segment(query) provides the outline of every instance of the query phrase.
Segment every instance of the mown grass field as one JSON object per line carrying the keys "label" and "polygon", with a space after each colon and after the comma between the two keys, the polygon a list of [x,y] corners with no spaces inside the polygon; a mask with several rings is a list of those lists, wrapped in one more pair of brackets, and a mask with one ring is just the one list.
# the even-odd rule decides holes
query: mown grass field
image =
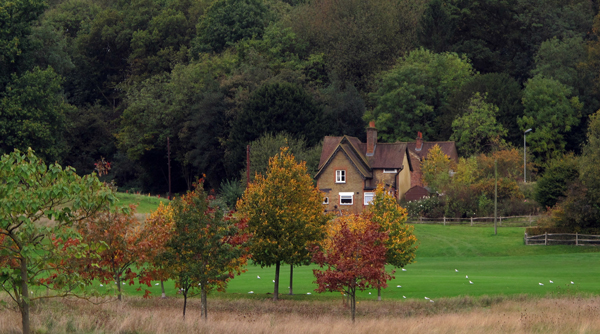
{"label": "mown grass field", "polygon": [[[493,235],[493,227],[448,226],[436,225],[416,225],[415,231],[420,243],[415,263],[407,266],[406,271],[396,270],[396,277],[382,293],[382,299],[391,300],[417,299],[462,296],[482,296],[530,294],[542,296],[581,293],[600,294],[598,279],[600,275],[600,253],[598,248],[587,246],[524,246],[523,241],[524,228],[502,227],[498,229],[498,235]],[[273,291],[274,267],[265,268],[249,264],[247,272],[230,281],[226,294],[213,292],[212,296],[224,298],[243,298],[260,299],[268,297]],[[318,266],[307,266],[294,268],[294,296],[287,296],[289,283],[289,266],[283,265],[281,272],[279,291],[284,299],[305,300],[325,300],[339,297],[338,293],[316,294],[312,270]],[[376,299],[376,289],[359,293],[359,300]],[[167,295],[175,296],[176,291],[172,282],[167,282]],[[125,286],[125,294],[140,295],[133,286]],[[160,286],[153,285],[150,289],[153,295],[160,295]]]}
{"label": "mown grass field", "polygon": [[120,192],[116,194],[119,201],[118,201],[116,205],[121,206],[126,206],[132,204],[137,205],[136,212],[144,214],[150,213],[158,207],[160,202],[166,203],[168,200],[164,198],[159,198],[155,196],[139,195]]}

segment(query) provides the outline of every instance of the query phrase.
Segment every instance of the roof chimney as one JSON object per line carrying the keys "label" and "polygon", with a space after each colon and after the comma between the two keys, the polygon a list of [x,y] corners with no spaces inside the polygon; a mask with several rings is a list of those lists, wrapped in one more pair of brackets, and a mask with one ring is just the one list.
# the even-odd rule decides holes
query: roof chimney
{"label": "roof chimney", "polygon": [[368,126],[366,130],[367,138],[367,150],[366,155],[369,156],[373,156],[376,148],[377,142],[377,130],[375,126],[375,121],[370,121]]}
{"label": "roof chimney", "polygon": [[416,142],[415,150],[417,151],[421,151],[422,147],[423,147],[423,143],[422,132],[419,131],[417,135]]}

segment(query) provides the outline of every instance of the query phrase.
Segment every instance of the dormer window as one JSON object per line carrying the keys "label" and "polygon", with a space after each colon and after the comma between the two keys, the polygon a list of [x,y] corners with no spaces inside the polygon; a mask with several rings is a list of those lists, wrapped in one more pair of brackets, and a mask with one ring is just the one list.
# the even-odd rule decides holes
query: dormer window
{"label": "dormer window", "polygon": [[336,183],[346,183],[346,170],[336,170]]}

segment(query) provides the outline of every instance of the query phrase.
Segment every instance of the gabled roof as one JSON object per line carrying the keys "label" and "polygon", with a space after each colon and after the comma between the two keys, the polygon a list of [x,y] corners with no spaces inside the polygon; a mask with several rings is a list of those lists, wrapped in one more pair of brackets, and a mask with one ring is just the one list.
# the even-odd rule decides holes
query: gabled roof
{"label": "gabled roof", "polygon": [[[324,140],[322,153],[319,164],[319,170],[315,176],[316,179],[326,167],[339,152],[343,152],[348,158],[353,165],[364,178],[372,178],[372,173],[373,169],[381,169],[385,168],[394,169],[402,169],[407,150],[407,143],[378,143],[373,156],[366,157],[366,143],[362,143],[358,138],[349,136],[337,137],[327,136]],[[409,157],[409,168],[412,169]]]}
{"label": "gabled roof", "polygon": [[430,142],[422,141],[422,146],[419,150],[416,142],[406,142],[409,152],[415,153],[421,160],[426,159],[431,149],[436,145],[438,145],[444,154],[448,156],[457,162],[458,158],[455,142],[451,141]]}

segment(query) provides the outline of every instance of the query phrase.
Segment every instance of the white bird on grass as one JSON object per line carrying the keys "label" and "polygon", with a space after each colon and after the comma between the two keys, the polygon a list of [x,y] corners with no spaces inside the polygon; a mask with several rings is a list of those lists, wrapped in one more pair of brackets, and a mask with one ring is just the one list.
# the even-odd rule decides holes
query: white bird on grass
{"label": "white bird on grass", "polygon": [[573,280],[572,282],[571,280],[571,284],[574,284]]}
{"label": "white bird on grass", "polygon": [[403,296],[404,299],[406,299],[406,296]]}
{"label": "white bird on grass", "polygon": [[466,277],[467,280],[469,278],[467,274]]}
{"label": "white bird on grass", "polygon": [[397,288],[401,288],[402,286],[401,285],[397,285]]}
{"label": "white bird on grass", "polygon": [[307,295],[311,295],[310,291],[309,293],[308,291]]}
{"label": "white bird on grass", "polygon": [[430,300],[431,303],[435,302],[433,301],[435,300]]}
{"label": "white bird on grass", "polygon": [[555,283],[551,280],[549,280],[550,283]]}
{"label": "white bird on grass", "polygon": [[402,268],[402,271],[405,271],[403,272],[408,271],[404,268]]}
{"label": "white bird on grass", "polygon": [[260,279],[260,276],[257,276],[257,279]]}
{"label": "white bird on grass", "polygon": [[273,283],[275,283],[275,280],[273,280]]}
{"label": "white bird on grass", "polygon": [[369,292],[369,295],[371,295],[371,292]]}
{"label": "white bird on grass", "polygon": [[427,297],[423,297],[427,300],[429,300],[431,299]]}
{"label": "white bird on grass", "polygon": [[471,281],[468,282],[471,284],[473,284],[473,282]]}
{"label": "white bird on grass", "polygon": [[255,292],[251,291],[247,293],[252,294]]}
{"label": "white bird on grass", "polygon": [[459,272],[458,269],[455,269],[455,272]]}
{"label": "white bird on grass", "polygon": [[160,283],[155,283],[155,286],[158,286],[159,284]]}
{"label": "white bird on grass", "polygon": [[100,284],[100,287],[103,287],[103,284]]}
{"label": "white bird on grass", "polygon": [[541,286],[545,285],[544,284],[540,282],[539,285]]}

